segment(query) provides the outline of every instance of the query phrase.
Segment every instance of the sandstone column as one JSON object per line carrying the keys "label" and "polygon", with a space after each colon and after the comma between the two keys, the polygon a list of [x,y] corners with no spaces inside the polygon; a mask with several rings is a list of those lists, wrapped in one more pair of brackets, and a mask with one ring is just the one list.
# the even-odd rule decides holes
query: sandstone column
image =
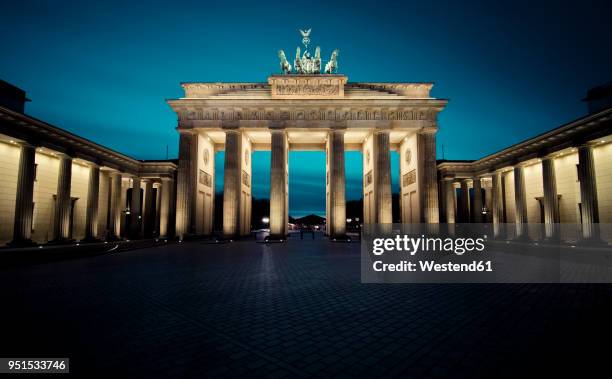
{"label": "sandstone column", "polygon": [[181,241],[190,231],[191,222],[193,197],[194,178],[192,176],[192,138],[191,131],[179,130],[180,135],[179,144],[179,159],[177,179],[176,200],[176,233]]}
{"label": "sandstone column", "polygon": [[469,185],[469,179],[462,179],[460,183],[461,187],[460,194],[461,201],[460,202],[460,222],[465,223],[470,223],[470,218]]}
{"label": "sandstone column", "polygon": [[171,205],[174,180],[171,178],[162,177],[162,183],[158,190],[161,190],[160,211],[160,217],[159,236],[162,238],[167,238],[169,235],[169,225],[171,210]]}
{"label": "sandstone column", "polygon": [[456,218],[455,217],[456,213],[455,208],[455,194],[456,192],[454,186],[453,180],[444,180],[445,190],[445,197],[446,223],[455,223]]}
{"label": "sandstone column", "polygon": [[493,229],[494,233],[494,237],[499,237],[501,233],[502,225],[504,221],[503,212],[503,206],[502,202],[503,198],[502,193],[502,185],[501,172],[497,171],[492,174],[492,190],[491,188],[492,196],[491,206]]}
{"label": "sandstone column", "polygon": [[479,177],[473,177],[473,204],[472,208],[473,222],[476,223],[483,223],[482,210],[483,206],[481,178]]}
{"label": "sandstone column", "polygon": [[494,225],[502,224],[504,222],[503,217],[503,211],[501,181],[501,172],[498,171],[492,174],[492,220]]}
{"label": "sandstone column", "polygon": [[117,172],[113,172],[110,174],[111,180],[111,185],[110,192],[111,190],[110,203],[110,225],[109,229],[111,234],[111,239],[119,239],[121,236],[121,221],[122,217],[123,205],[121,202],[122,178],[121,174]]}
{"label": "sandstone column", "polygon": [[420,131],[418,135],[419,165],[419,173],[421,177],[420,183],[422,185],[420,189],[421,193],[421,205],[423,218],[423,222],[428,223],[439,223],[439,217],[438,192],[436,154],[436,130],[427,128]]}
{"label": "sandstone column", "polygon": [[240,208],[241,186],[241,169],[242,133],[237,129],[226,129],[224,173],[223,221],[223,233],[226,238],[232,238],[239,236],[240,226]]}
{"label": "sandstone column", "polygon": [[60,242],[69,240],[71,235],[71,185],[72,163],[72,157],[65,154],[60,154],[58,181],[57,186],[54,234],[54,242]]}
{"label": "sandstone column", "polygon": [[153,210],[154,208],[155,200],[153,196],[153,183],[151,179],[143,179],[142,181],[144,184],[144,189],[143,193],[144,197],[142,202],[143,206],[142,213],[142,234],[146,237],[150,237],[152,236],[154,224],[155,222]]}
{"label": "sandstone column", "polygon": [[35,176],[35,147],[27,143],[22,143],[20,147],[20,153],[16,194],[16,199],[14,219],[13,239],[10,244],[14,246],[21,246],[32,245],[31,237],[33,218],[33,196]]}
{"label": "sandstone column", "polygon": [[582,221],[582,237],[586,240],[598,240],[599,236],[598,223],[599,223],[598,202],[596,186],[596,178],[593,155],[593,146],[585,144],[578,147],[579,169],[579,178],[581,199]]}
{"label": "sandstone column", "polygon": [[329,179],[329,188],[330,192],[329,201],[329,214],[330,220],[327,221],[329,235],[333,238],[343,238],[346,234],[346,211],[345,188],[345,175],[344,142],[345,129],[333,129],[328,134],[329,171],[328,175]]}
{"label": "sandstone column", "polygon": [[374,150],[373,158],[374,167],[373,174],[375,202],[375,207],[374,212],[375,218],[372,222],[384,224],[393,222],[392,217],[392,199],[391,184],[390,161],[390,149],[389,130],[376,130],[373,135],[373,142]]}
{"label": "sandstone column", "polygon": [[558,232],[558,223],[560,222],[560,218],[558,206],[558,196],[556,186],[556,180],[554,158],[550,156],[542,158],[543,191],[543,205],[544,211],[545,233],[546,238],[553,238],[557,236]]}
{"label": "sandstone column", "polygon": [[99,195],[99,185],[100,169],[97,164],[91,164],[89,174],[88,191],[86,215],[85,233],[86,231],[85,240],[93,240],[97,239],[98,217]]}
{"label": "sandstone column", "polygon": [[155,213],[154,234],[159,237],[161,218],[161,189],[162,183],[157,183],[154,187],[156,191],[155,192]]}
{"label": "sandstone column", "polygon": [[271,129],[271,166],[270,189],[270,237],[276,239],[284,239],[287,232],[286,216],[288,212],[286,200],[287,182],[287,169],[288,145],[287,134],[284,129]]}
{"label": "sandstone column", "polygon": [[130,206],[130,234],[131,238],[138,238],[141,236],[142,224],[141,201],[141,179],[138,177],[132,177],[132,186]]}
{"label": "sandstone column", "polygon": [[515,202],[517,234],[517,238],[527,238],[525,225],[527,222],[527,216],[526,193],[524,175],[524,169],[523,165],[519,164],[514,166],[514,175],[515,197]]}

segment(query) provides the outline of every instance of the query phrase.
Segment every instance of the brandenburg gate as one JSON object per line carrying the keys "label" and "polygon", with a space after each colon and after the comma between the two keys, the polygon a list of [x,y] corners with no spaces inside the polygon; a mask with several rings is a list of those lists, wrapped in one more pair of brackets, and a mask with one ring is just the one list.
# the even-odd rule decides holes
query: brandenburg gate
{"label": "brandenburg gate", "polygon": [[346,225],[344,152],[352,149],[363,153],[363,179],[364,223],[392,223],[392,201],[390,153],[394,149],[400,153],[400,202],[402,223],[437,223],[439,218],[436,159],[437,116],[448,101],[430,97],[432,83],[350,83],[345,75],[337,74],[337,49],[321,73],[320,48],[312,58],[307,50],[310,31],[301,33],[306,50],[302,56],[298,47],[293,71],[283,51],[279,52],[282,74],[269,76],[265,83],[183,83],[184,97],[167,101],[178,116],[179,148],[179,164],[177,181],[176,232],[180,239],[190,234],[210,234],[213,228],[214,204],[215,152],[224,150],[223,234],[229,239],[250,233],[251,211],[252,151],[271,150],[270,205],[270,234],[272,238],[284,239],[288,231],[288,152],[292,150],[318,150],[326,152],[326,201],[327,233],[334,238],[344,238]]}

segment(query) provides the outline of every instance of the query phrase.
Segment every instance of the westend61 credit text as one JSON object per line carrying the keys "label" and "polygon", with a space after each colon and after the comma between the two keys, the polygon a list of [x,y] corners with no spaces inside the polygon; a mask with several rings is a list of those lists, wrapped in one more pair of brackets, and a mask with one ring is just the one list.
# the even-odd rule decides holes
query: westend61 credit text
{"label": "westend61 credit text", "polygon": [[461,263],[452,262],[448,257],[444,262],[444,256],[461,256],[467,253],[482,253],[485,248],[486,237],[478,238],[456,238],[426,237],[422,234],[419,238],[406,235],[397,235],[393,238],[376,238],[372,240],[372,255],[379,256],[390,253],[397,254],[408,254],[408,257],[415,257],[417,253],[428,254],[424,260],[413,261],[403,260],[386,263],[381,260],[373,260],[372,269],[376,272],[471,272],[493,271],[493,266],[490,260],[477,260]]}

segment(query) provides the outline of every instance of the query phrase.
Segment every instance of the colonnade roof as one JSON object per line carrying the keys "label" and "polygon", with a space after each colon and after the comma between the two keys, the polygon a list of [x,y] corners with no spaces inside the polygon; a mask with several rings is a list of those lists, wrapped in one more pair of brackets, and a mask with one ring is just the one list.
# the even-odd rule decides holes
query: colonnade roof
{"label": "colonnade roof", "polygon": [[142,161],[116,151],[30,116],[0,106],[0,140],[14,144],[27,143],[50,152],[66,154],[74,158],[99,165],[105,168],[125,173],[131,175],[139,175],[143,173],[152,176],[160,176],[171,175],[176,169],[177,165],[172,161]]}
{"label": "colonnade roof", "polygon": [[577,147],[584,144],[600,144],[612,142],[612,107],[600,112],[582,117],[541,134],[474,161],[468,161],[438,160],[438,169],[443,177],[469,177],[485,175],[494,171],[507,169],[515,165],[540,159],[549,156],[572,152]]}

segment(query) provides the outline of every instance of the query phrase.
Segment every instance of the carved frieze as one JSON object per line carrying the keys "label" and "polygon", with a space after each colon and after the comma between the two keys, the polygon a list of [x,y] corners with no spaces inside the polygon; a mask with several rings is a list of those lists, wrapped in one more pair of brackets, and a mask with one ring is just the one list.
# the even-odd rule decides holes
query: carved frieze
{"label": "carved frieze", "polygon": [[198,179],[199,183],[208,187],[212,187],[212,176],[208,173],[202,170],[199,170],[199,175]]}
{"label": "carved frieze", "polygon": [[190,107],[178,110],[179,120],[215,120],[320,120],[339,121],[356,120],[360,121],[381,120],[426,120],[435,121],[437,114],[436,110],[424,108],[387,108],[357,109],[345,108],[333,109],[317,107],[305,108],[255,109],[253,108],[247,109],[242,108],[220,109],[212,108],[196,109]]}
{"label": "carved frieze", "polygon": [[236,91],[241,91],[253,89],[262,89],[266,88],[265,83],[183,83],[182,86],[185,92],[185,98],[198,98],[228,93]]}
{"label": "carved frieze", "polygon": [[344,97],[344,86],[347,81],[347,77],[342,75],[283,75],[281,76],[269,76],[268,81],[271,87],[271,95],[273,98],[296,99],[310,98],[317,99],[332,99]]}
{"label": "carved frieze", "polygon": [[416,181],[416,170],[412,170],[407,173],[403,175],[402,180],[402,187],[405,187],[415,183]]}

